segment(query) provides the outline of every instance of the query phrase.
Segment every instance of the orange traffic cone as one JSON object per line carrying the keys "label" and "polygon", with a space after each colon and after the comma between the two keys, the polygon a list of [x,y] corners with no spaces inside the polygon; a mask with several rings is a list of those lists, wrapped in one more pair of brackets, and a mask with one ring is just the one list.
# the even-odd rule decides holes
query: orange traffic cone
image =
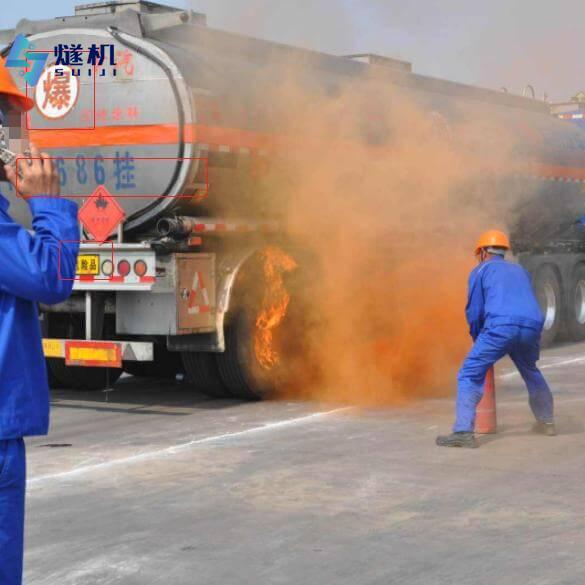
{"label": "orange traffic cone", "polygon": [[486,376],[484,388],[484,393],[482,399],[478,405],[476,412],[475,432],[481,434],[489,434],[497,432],[496,400],[495,393],[494,368],[492,366],[489,370]]}

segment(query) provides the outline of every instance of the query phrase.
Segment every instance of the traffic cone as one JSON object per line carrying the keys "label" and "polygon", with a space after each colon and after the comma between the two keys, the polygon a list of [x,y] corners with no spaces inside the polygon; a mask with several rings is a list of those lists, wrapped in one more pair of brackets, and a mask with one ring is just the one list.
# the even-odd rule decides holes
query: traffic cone
{"label": "traffic cone", "polygon": [[475,432],[481,434],[489,434],[497,432],[496,400],[495,393],[494,368],[491,367],[486,376],[484,387],[484,393],[482,398],[477,407],[476,413]]}

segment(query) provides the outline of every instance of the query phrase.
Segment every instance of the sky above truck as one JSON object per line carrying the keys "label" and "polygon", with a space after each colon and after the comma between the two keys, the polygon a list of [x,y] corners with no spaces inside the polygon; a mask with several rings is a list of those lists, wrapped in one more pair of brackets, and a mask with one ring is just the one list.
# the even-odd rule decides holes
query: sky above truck
{"label": "sky above truck", "polygon": [[[579,49],[582,43],[582,23],[585,19],[585,4],[579,0],[562,0],[554,3],[529,0],[493,0],[489,2],[469,2],[465,0],[421,0],[415,3],[406,3],[400,0],[243,0],[162,0],[161,3],[208,14],[208,24],[212,27],[337,54],[371,52],[411,61],[415,72],[465,83],[498,89],[505,86],[511,93],[520,93],[528,83],[535,87],[537,97],[542,98],[545,93],[554,101],[564,101],[582,89],[584,68]],[[83,0],[28,0],[20,3],[4,3],[0,12],[0,28],[12,28],[21,18],[40,19],[73,14],[75,4],[83,4]]]}

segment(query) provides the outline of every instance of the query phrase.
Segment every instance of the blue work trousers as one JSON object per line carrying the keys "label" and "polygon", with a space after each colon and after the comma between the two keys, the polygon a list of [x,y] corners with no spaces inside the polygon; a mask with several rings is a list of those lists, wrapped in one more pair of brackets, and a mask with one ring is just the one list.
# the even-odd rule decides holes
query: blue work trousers
{"label": "blue work trousers", "polygon": [[0,440],[0,585],[21,585],[23,568],[23,549],[25,501],[26,466],[25,448],[23,439]]}
{"label": "blue work trousers", "polygon": [[540,355],[540,332],[534,329],[520,326],[503,325],[482,330],[465,360],[458,374],[458,386],[456,412],[456,420],[453,428],[453,432],[473,432],[475,424],[476,408],[482,397],[486,375],[491,366],[504,356],[509,355],[522,376],[528,390],[530,407],[536,419],[545,422],[553,422],[553,399],[549,386],[536,365]]}

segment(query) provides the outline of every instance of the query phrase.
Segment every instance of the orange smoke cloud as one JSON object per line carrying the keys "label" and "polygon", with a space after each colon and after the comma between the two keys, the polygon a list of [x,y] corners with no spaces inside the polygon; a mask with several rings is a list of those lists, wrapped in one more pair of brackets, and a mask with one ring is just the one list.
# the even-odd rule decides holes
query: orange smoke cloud
{"label": "orange smoke cloud", "polygon": [[273,101],[282,107],[280,120],[285,119],[285,144],[264,184],[282,206],[288,233],[315,261],[299,268],[309,272],[290,291],[298,312],[290,316],[299,322],[286,343],[290,361],[290,383],[283,390],[284,395],[366,405],[399,404],[412,399],[448,394],[454,387],[456,369],[470,344],[464,316],[467,276],[473,265],[472,249],[475,238],[496,216],[494,208],[482,204],[491,189],[489,180],[477,181],[477,176],[489,177],[506,165],[511,139],[482,120],[480,105],[476,108],[473,124],[463,121],[455,128],[400,89],[387,87],[367,78],[337,89],[333,96],[308,94],[294,81],[282,84]]}

